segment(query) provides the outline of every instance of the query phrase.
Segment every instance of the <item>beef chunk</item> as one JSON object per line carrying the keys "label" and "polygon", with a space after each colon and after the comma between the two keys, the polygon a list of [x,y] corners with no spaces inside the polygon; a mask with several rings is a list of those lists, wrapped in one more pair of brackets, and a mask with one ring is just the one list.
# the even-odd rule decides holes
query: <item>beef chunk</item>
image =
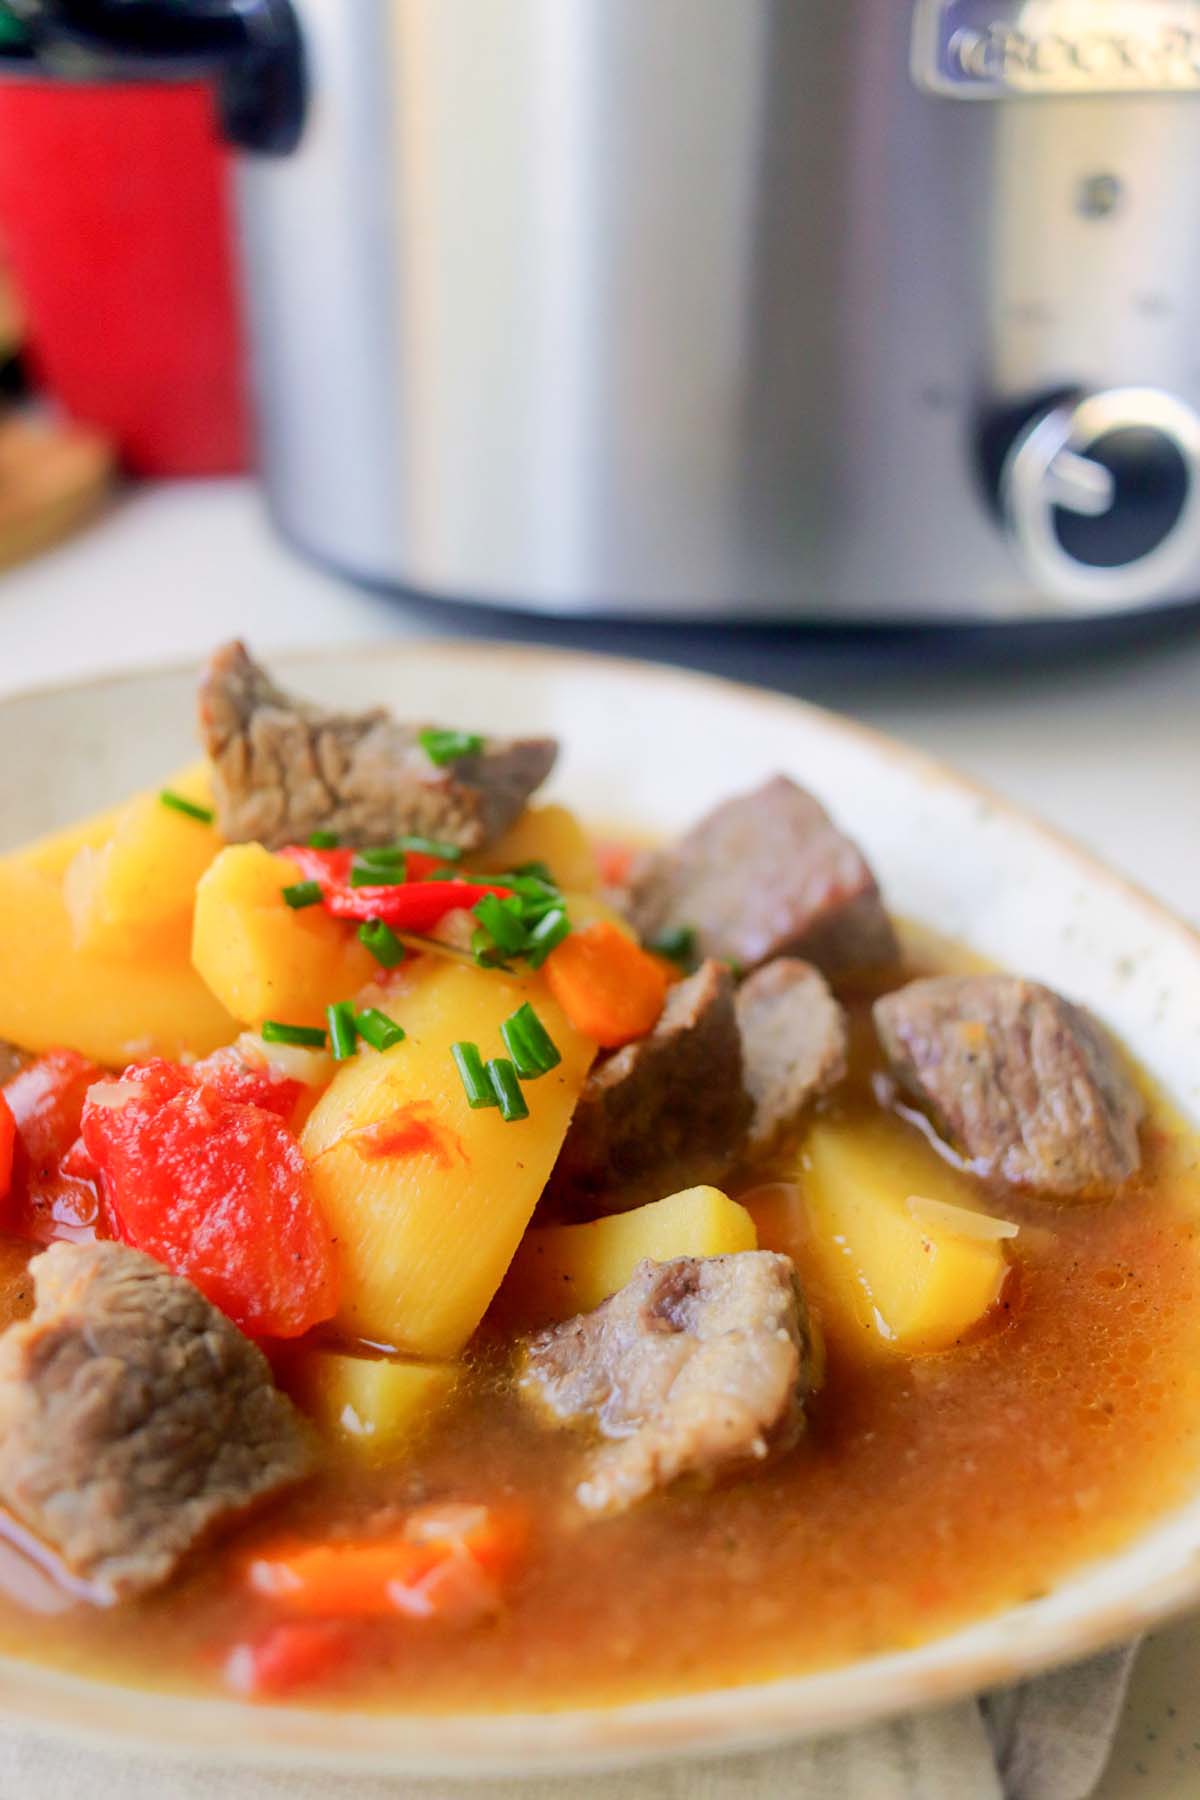
{"label": "beef chunk", "polygon": [[163,1583],[195,1541],[309,1470],[310,1442],[299,1416],[277,1388],[262,1354],[190,1284],[138,1252],[116,1243],[57,1244],[32,1261],[37,1306],[32,1316],[0,1335],[0,1502],[102,1601],[120,1600]]}
{"label": "beef chunk", "polygon": [[873,874],[856,846],[838,830],[815,798],[786,777],[778,775],[753,792],[729,799],[709,814],[672,849],[651,854],[636,868],[627,902],[628,915],[643,939],[677,926],[692,927],[701,954],[732,961],[748,971],[777,956],[791,954],[807,959],[831,977],[855,968],[895,961],[897,944]]}
{"label": "beef chunk", "polygon": [[664,1179],[674,1187],[717,1180],[735,1158],[752,1109],[742,1078],[742,1055],[730,973],[724,966],[711,960],[671,990],[655,1030],[599,1063],[587,1080],[548,1188],[549,1201],[571,1212],[592,1210],[602,1194],[608,1207],[630,1207],[665,1193]]}
{"label": "beef chunk", "polygon": [[406,834],[426,835],[476,850],[506,830],[551,770],[558,750],[554,739],[487,739],[479,752],[437,768],[419,745],[421,725],[398,723],[382,708],[355,715],[332,713],[296,699],[277,687],[236,641],[214,653],[200,687],[199,712],[202,738],[213,763],[217,824],[222,836],[232,841],[258,840],[271,848],[305,840],[314,829],[329,829],[358,846],[387,842]]}
{"label": "beef chunk", "polygon": [[1002,974],[920,979],[876,1002],[875,1021],[880,1040],[900,1085],[928,1109],[941,1133],[969,1159],[979,1173],[1062,1196],[1082,1197],[1106,1194],[1137,1169],[1140,1158],[1137,1129],[1144,1108],[1102,1028],[1087,1012],[1038,983]]}
{"label": "beef chunk", "polygon": [[593,1512],[618,1513],[683,1475],[712,1476],[727,1466],[764,1458],[772,1446],[789,1447],[803,1427],[802,1401],[813,1384],[813,1357],[806,1312],[788,1257],[758,1251],[707,1258],[681,1258],[665,1263],[641,1262],[628,1284],[595,1310],[538,1335],[528,1347],[521,1388],[562,1424],[593,1424],[613,1443],[595,1450],[577,1494],[582,1506]]}
{"label": "beef chunk", "polygon": [[752,1153],[764,1151],[784,1128],[793,1123],[811,1099],[840,1082],[846,1073],[847,1035],[845,1016],[820,973],[808,963],[783,957],[757,970],[739,987],[735,1009],[741,1033],[745,1083],[755,1106],[747,1144]]}

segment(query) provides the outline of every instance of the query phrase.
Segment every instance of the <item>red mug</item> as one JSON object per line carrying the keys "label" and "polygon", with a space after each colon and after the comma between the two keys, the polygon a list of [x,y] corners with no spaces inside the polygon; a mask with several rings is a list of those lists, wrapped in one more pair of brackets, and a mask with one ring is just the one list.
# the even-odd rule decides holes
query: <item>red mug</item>
{"label": "red mug", "polygon": [[108,432],[133,472],[154,475],[210,475],[243,470],[248,460],[249,433],[242,336],[234,273],[228,151],[221,144],[212,90],[199,83],[106,86],[51,83],[19,77],[0,81],[0,236],[28,318],[30,355],[36,378],[71,416]]}

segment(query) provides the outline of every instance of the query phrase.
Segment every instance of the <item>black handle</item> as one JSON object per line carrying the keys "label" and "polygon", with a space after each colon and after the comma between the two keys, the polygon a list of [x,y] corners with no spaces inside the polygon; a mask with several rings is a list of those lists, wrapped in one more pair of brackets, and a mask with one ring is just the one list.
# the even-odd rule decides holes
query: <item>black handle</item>
{"label": "black handle", "polygon": [[282,154],[294,148],[301,134],[306,97],[302,39],[290,0],[0,0],[0,22],[6,11],[19,29],[0,36],[0,56],[66,79],[177,79],[207,75],[215,79],[224,133],[233,144],[260,152]]}

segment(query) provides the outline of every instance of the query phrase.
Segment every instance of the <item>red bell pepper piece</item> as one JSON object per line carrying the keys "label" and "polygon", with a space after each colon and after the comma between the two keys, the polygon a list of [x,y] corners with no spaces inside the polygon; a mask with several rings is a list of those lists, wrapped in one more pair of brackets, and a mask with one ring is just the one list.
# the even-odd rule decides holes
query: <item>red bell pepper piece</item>
{"label": "red bell pepper piece", "polygon": [[84,1143],[99,1169],[117,1235],[190,1280],[250,1336],[287,1338],[300,1335],[336,1311],[338,1282],[334,1243],[312,1196],[308,1171],[295,1138],[273,1108],[246,1099],[224,1069],[187,1068],[159,1060],[129,1068],[119,1082],[102,1082],[89,1095],[81,1124]]}
{"label": "red bell pepper piece", "polygon": [[429,933],[450,911],[471,910],[485,895],[493,894],[504,899],[512,890],[500,886],[455,880],[442,882],[416,882],[393,886],[372,886],[330,891],[325,897],[324,906],[334,917],[359,921],[380,920],[395,929],[420,934]]}
{"label": "red bell pepper piece", "polygon": [[354,1629],[343,1622],[328,1620],[299,1620],[276,1624],[257,1637],[235,1644],[225,1659],[224,1672],[227,1685],[245,1698],[263,1700],[280,1697],[296,1689],[316,1683],[346,1664],[356,1646]]}
{"label": "red bell pepper piece", "polygon": [[[351,870],[359,852],[353,848],[343,847],[323,850],[309,846],[292,845],[285,848],[280,854],[297,865],[305,879],[317,881],[324,890],[350,887]],[[404,867],[407,878],[418,882],[446,864],[438,859],[422,852],[407,851]]]}
{"label": "red bell pepper piece", "polygon": [[356,853],[351,849],[336,848],[324,850],[307,846],[293,845],[285,848],[280,854],[296,865],[304,879],[317,881],[324,891],[333,886],[348,885],[351,867]]}
{"label": "red bell pepper piece", "polygon": [[407,878],[403,883],[352,887],[349,875],[356,852],[349,849],[318,850],[305,846],[289,846],[281,853],[298,867],[304,878],[321,884],[324,908],[334,917],[359,922],[379,920],[394,928],[418,934],[429,933],[449,911],[469,910],[488,893],[505,898],[512,890],[502,885],[454,878],[434,882],[425,878],[445,865],[425,853],[407,852],[405,867]]}

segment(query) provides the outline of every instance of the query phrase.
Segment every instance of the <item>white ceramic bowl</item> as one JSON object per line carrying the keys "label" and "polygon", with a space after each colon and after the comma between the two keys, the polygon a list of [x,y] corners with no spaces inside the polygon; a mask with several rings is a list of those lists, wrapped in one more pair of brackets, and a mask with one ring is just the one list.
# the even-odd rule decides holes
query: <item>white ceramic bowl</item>
{"label": "white ceramic bowl", "polygon": [[[839,718],[781,697],[637,663],[505,648],[406,643],[277,660],[280,674],[327,703],[387,703],[400,712],[503,731],[553,731],[566,745],[553,788],[587,817],[671,834],[716,800],[779,769],[809,784],[868,852],[894,909],[1087,1002],[1119,1034],[1192,1122],[1200,1124],[1200,936],[1062,838],[924,756]],[[1194,1498],[1113,1556],[1080,1569],[1045,1596],[918,1648],[788,1680],[608,1709],[526,1715],[376,1716],[181,1700],[72,1679],[11,1661],[0,1661],[0,1713],[75,1735],[124,1740],[144,1749],[303,1765],[450,1775],[596,1767],[672,1754],[729,1751],[827,1731],[1000,1684],[1089,1652],[1200,1600],[1200,1483]],[[0,705],[0,849],[146,786],[194,753],[191,670],[171,670],[22,695]]]}

